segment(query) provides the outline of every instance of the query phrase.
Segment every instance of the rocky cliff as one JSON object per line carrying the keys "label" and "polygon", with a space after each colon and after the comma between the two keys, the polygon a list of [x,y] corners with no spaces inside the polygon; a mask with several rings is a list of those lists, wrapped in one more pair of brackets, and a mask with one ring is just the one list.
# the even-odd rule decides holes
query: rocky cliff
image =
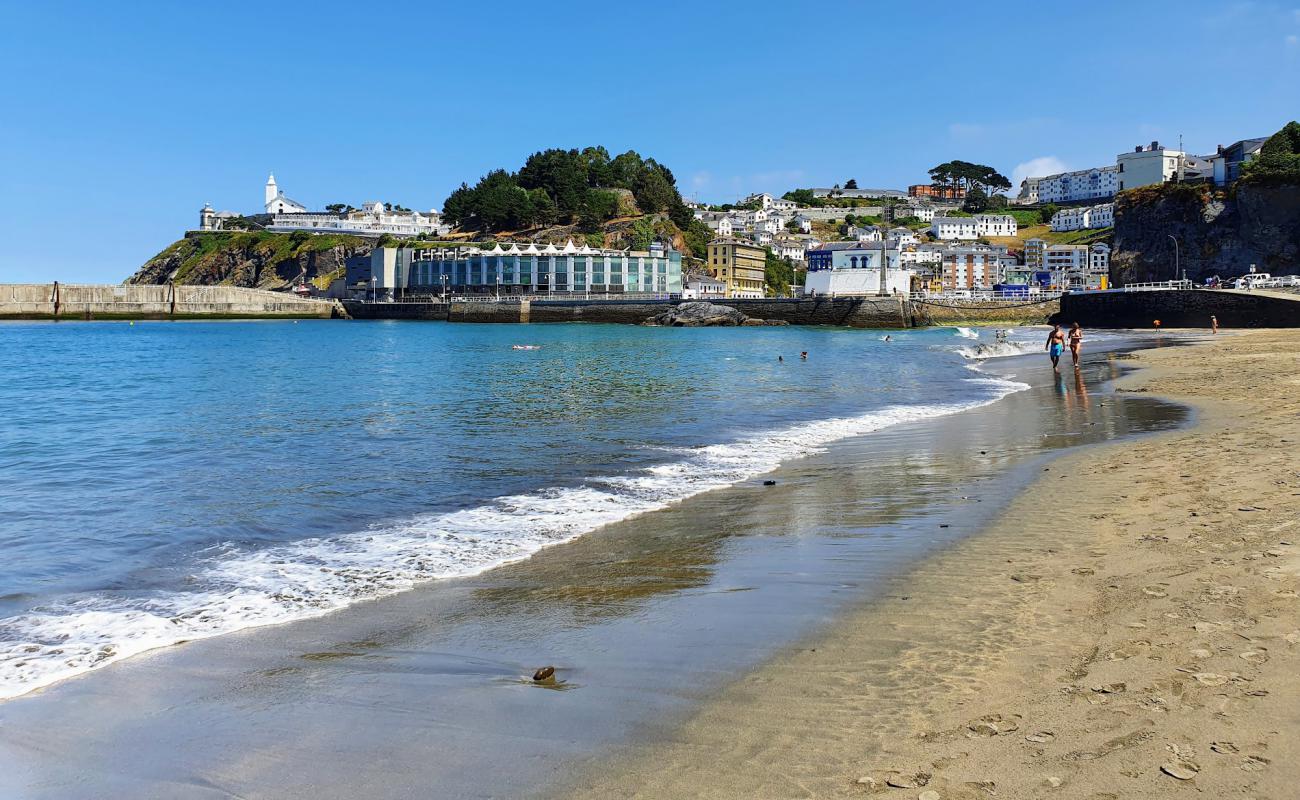
{"label": "rocky cliff", "polygon": [[1244,181],[1237,185],[1235,196],[1217,197],[1205,186],[1171,184],[1126,191],[1117,196],[1111,272],[1112,281],[1119,284],[1173,279],[1175,275],[1175,243],[1177,239],[1179,268],[1194,282],[1216,275],[1224,278],[1246,274],[1253,263],[1259,271],[1279,275],[1300,273],[1300,183],[1252,183]]}
{"label": "rocky cliff", "polygon": [[333,277],[342,276],[347,258],[367,255],[374,246],[374,240],[351,236],[250,231],[246,232],[191,232],[152,258],[125,282],[129,284],[159,284],[174,281],[179,284],[224,285],[266,289],[290,288],[300,277],[324,289]]}

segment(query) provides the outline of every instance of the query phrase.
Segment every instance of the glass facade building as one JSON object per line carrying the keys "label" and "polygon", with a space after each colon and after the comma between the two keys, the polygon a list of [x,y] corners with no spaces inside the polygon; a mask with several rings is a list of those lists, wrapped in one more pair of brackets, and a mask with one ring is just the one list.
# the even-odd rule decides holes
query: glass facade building
{"label": "glass facade building", "polygon": [[445,290],[458,295],[560,295],[573,294],[680,295],[682,290],[681,254],[670,248],[656,246],[648,251],[624,251],[576,247],[570,242],[564,247],[513,244],[505,248],[498,244],[488,251],[470,246],[405,250],[397,260],[396,288],[404,289],[407,293],[438,294]]}

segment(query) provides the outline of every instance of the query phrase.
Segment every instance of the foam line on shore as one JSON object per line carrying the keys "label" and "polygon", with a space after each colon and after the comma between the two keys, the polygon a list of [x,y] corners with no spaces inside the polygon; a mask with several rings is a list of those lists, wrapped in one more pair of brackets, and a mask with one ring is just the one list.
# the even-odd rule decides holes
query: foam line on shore
{"label": "foam line on shore", "polygon": [[946,404],[888,407],[855,416],[814,421],[725,443],[683,450],[674,461],[626,475],[592,478],[575,487],[551,487],[534,492],[496,498],[474,508],[416,517],[345,535],[307,539],[256,550],[225,546],[198,563],[189,581],[196,590],[159,592],[148,596],[103,595],[71,600],[0,621],[0,699],[7,699],[148,650],[250,628],[319,616],[358,602],[403,591],[430,580],[470,576],[526,558],[544,548],[565,542],[601,527],[770,472],[786,461],[822,452],[830,443],[900,424],[958,413],[989,404],[1028,385],[984,376],[967,382],[981,390],[979,399]]}

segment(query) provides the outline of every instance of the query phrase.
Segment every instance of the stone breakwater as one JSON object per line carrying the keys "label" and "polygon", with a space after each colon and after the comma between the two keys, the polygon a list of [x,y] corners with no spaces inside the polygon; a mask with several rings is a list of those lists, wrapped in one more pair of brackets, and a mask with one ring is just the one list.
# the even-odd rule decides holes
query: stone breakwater
{"label": "stone breakwater", "polygon": [[0,285],[0,319],[172,319],[195,318],[329,318],[342,314],[341,307],[333,301],[300,298],[290,294],[226,286],[154,285],[17,284]]}

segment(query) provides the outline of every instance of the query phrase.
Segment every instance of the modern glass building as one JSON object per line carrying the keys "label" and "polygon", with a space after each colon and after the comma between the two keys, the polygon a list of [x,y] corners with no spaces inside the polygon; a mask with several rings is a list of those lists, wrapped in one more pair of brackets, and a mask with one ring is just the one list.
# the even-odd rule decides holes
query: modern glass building
{"label": "modern glass building", "polygon": [[511,244],[503,248],[500,243],[487,250],[474,246],[439,247],[423,249],[376,248],[371,258],[381,294],[441,294],[493,296],[526,295],[616,294],[646,296],[680,295],[682,290],[681,253],[658,244],[647,251],[624,251],[577,247],[570,241],[564,247]]}

